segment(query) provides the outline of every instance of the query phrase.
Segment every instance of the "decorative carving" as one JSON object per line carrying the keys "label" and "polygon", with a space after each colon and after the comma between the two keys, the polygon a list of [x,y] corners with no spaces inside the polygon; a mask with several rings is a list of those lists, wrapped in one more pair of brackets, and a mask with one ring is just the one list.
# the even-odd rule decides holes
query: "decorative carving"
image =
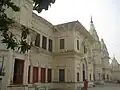
{"label": "decorative carving", "polygon": [[27,4],[24,4],[24,6],[28,11],[29,8]]}
{"label": "decorative carving", "polygon": [[80,36],[80,32],[78,31],[76,31],[76,36]]}

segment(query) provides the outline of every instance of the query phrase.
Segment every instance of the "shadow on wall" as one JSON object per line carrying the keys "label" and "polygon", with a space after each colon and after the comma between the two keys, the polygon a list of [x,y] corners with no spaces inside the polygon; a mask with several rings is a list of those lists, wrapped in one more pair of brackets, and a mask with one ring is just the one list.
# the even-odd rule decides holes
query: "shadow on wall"
{"label": "shadow on wall", "polygon": [[0,77],[0,90],[1,90],[2,84],[2,79]]}
{"label": "shadow on wall", "polygon": [[118,81],[116,82],[120,84],[120,80],[116,80]]}

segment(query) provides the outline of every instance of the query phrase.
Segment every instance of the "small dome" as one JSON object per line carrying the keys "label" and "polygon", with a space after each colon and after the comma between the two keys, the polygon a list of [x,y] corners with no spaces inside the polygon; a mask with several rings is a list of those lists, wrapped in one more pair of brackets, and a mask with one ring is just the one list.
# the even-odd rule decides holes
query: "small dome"
{"label": "small dome", "polygon": [[118,66],[119,64],[115,57],[114,57],[111,64],[113,65],[111,66]]}

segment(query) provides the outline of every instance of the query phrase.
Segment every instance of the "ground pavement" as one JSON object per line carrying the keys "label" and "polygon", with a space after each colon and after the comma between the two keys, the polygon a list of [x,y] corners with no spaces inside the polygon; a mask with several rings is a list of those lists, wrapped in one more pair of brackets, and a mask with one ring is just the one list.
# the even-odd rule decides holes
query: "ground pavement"
{"label": "ground pavement", "polygon": [[87,89],[90,90],[120,90],[120,84],[104,84],[106,85],[101,85]]}

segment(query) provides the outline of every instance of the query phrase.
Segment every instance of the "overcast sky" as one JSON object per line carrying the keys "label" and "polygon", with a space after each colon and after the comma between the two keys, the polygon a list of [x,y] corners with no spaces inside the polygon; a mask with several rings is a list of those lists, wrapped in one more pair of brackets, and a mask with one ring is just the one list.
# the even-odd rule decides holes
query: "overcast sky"
{"label": "overcast sky", "polygon": [[39,15],[46,19],[54,25],[67,22],[78,20],[84,25],[87,30],[89,30],[90,18],[91,14],[93,18],[93,22],[100,38],[103,38],[106,44],[111,57],[112,59],[114,54],[115,54],[117,60],[120,62],[120,40],[119,42],[120,36],[120,0],[56,0],[55,4],[52,5],[49,9],[48,11],[44,11],[40,14]]}

